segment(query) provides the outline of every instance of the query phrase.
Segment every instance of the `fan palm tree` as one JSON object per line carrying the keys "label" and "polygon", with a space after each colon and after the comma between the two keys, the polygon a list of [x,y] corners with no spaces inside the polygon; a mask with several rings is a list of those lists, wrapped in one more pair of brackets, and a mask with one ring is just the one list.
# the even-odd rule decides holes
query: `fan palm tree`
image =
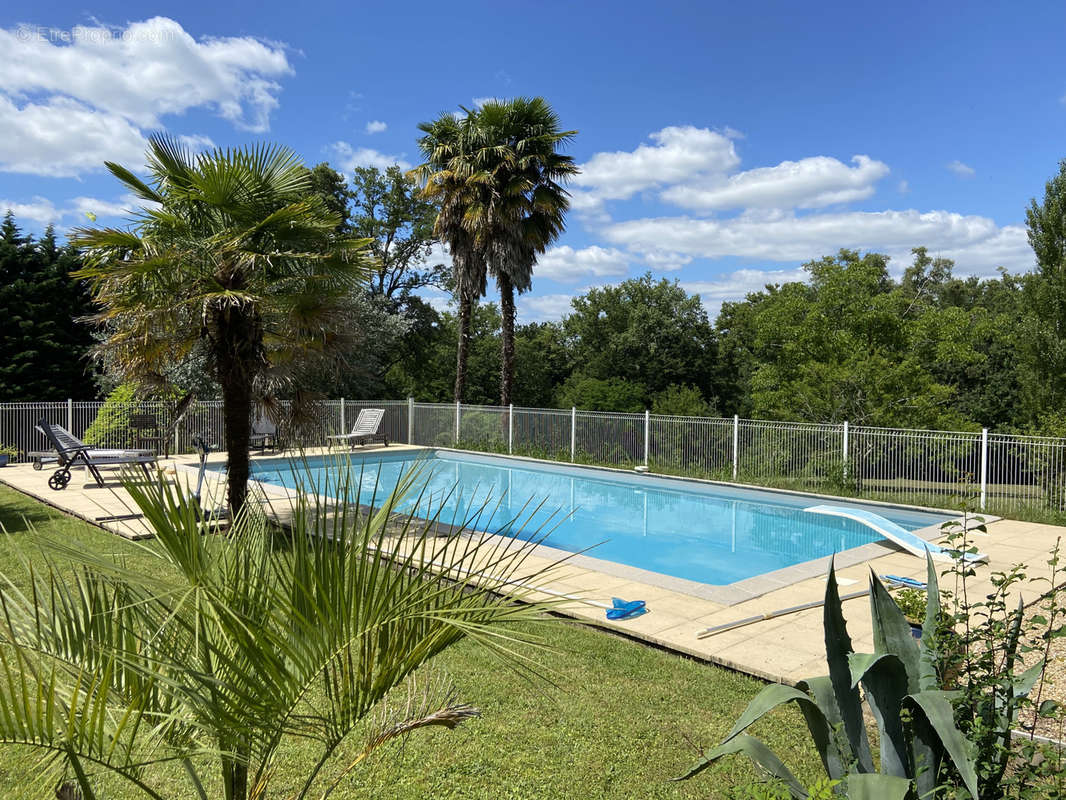
{"label": "fan palm tree", "polygon": [[454,395],[456,403],[464,399],[473,307],[485,293],[487,269],[484,252],[475,246],[475,237],[470,228],[470,210],[482,188],[478,185],[471,147],[471,126],[475,118],[473,112],[466,111],[466,117],[457,117],[449,112],[442,113],[436,120],[419,124],[419,128],[424,134],[417,143],[427,161],[411,172],[423,183],[423,196],[438,203],[439,209],[434,226],[434,234],[447,245],[452,259],[459,324]]}
{"label": "fan palm tree", "polygon": [[562,131],[556,114],[544,99],[520,97],[505,101],[490,100],[477,109],[471,129],[475,136],[475,159],[482,191],[469,221],[479,247],[485,252],[488,271],[495,277],[501,298],[501,406],[511,404],[514,369],[515,293],[530,289],[536,258],[565,230],[565,213],[569,207],[569,194],[561,184],[580,171],[571,158],[556,151],[573,138],[577,131]]}
{"label": "fan palm tree", "polygon": [[563,232],[570,199],[561,184],[579,171],[571,157],[556,152],[559,146],[569,141],[577,131],[561,131],[558,117],[543,98],[517,98],[507,101],[489,101],[476,110],[463,109],[465,116],[442,114],[436,121],[419,126],[427,134],[418,142],[428,161],[418,169],[425,182],[427,194],[441,200],[436,232],[461,254],[456,260],[460,310],[460,336],[457,360],[456,400],[460,400],[464,383],[471,303],[484,294],[486,275],[492,273],[500,290],[502,319],[501,354],[501,405],[510,404],[514,373],[515,293],[529,290],[536,258]]}
{"label": "fan palm tree", "polygon": [[[258,504],[247,503],[226,536],[204,536],[202,520],[179,485],[128,480],[125,487],[158,536],[157,545],[143,551],[154,564],[136,570],[125,567],[121,557],[33,537],[47,559],[46,568],[0,576],[0,743],[50,754],[87,800],[93,800],[101,771],[117,775],[152,798],[223,797],[227,800],[270,797],[284,743],[300,741],[299,752],[312,754],[307,763],[285,763],[285,798],[326,797],[370,752],[391,739],[425,727],[453,728],[478,711],[459,701],[442,677],[422,670],[433,657],[464,636],[486,645],[509,666],[527,670],[532,665],[513,645],[536,640],[522,622],[544,618],[545,604],[531,600],[525,587],[542,580],[542,571],[524,565],[532,544],[515,545],[509,537],[474,536],[464,524],[482,528],[498,509],[484,504],[442,537],[435,522],[436,510],[414,492],[424,484],[417,471],[403,477],[391,498],[375,513],[360,513],[358,489],[364,478],[338,459],[323,478],[306,471],[291,510],[291,536],[282,541],[274,535]],[[368,726],[368,738],[341,763],[334,757],[354,730]],[[406,496],[424,522],[398,521],[393,508]],[[183,766],[189,785],[158,772],[165,762]],[[322,495],[352,499],[342,504],[317,500]]]}
{"label": "fan palm tree", "polygon": [[153,137],[147,155],[148,183],[123,166],[108,162],[106,167],[137,197],[146,203],[132,229],[84,228],[74,231],[72,242],[86,250],[87,266],[75,275],[88,280],[101,311],[93,318],[109,332],[100,348],[125,377],[144,383],[189,357],[198,344],[205,343],[209,366],[222,388],[230,506],[235,515],[245,503],[249,470],[248,448],[254,400],[290,383],[310,361],[330,359],[347,333],[343,300],[368,274],[362,254],[366,241],[337,234],[339,219],[312,190],[310,174],[293,151],[280,146],[258,145],[194,155],[173,138]]}

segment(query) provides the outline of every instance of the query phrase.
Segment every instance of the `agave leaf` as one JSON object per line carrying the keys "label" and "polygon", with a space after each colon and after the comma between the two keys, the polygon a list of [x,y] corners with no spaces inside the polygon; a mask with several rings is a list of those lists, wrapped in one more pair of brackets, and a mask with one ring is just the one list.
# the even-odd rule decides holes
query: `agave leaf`
{"label": "agave leaf", "polygon": [[1014,696],[1018,698],[1024,698],[1029,694],[1039,679],[1045,666],[1045,661],[1042,657],[1038,662],[1015,678],[1014,685]]}
{"label": "agave leaf", "polygon": [[873,772],[874,768],[867,734],[863,720],[861,701],[858,689],[853,685],[848,660],[853,651],[852,643],[843,617],[835,571],[834,559],[831,559],[823,608],[823,620],[827,660],[829,675],[833,687],[838,714],[842,722],[852,756],[860,772]]}
{"label": "agave leaf", "polygon": [[815,731],[829,727],[821,710],[808,694],[799,689],[781,684],[771,684],[763,689],[751,702],[736,722],[731,731],[718,747],[708,753],[678,780],[689,778],[706,768],[725,753],[720,751],[733,740],[741,736],[744,730],[771,711],[789,702],[795,702],[805,709],[805,718],[809,713],[819,724],[811,733],[817,741],[818,735]]}
{"label": "agave leaf", "polygon": [[[933,730],[957,769],[972,797],[979,797],[975,764],[971,744],[955,724],[954,716],[948,693],[938,690],[928,690],[909,695],[908,700],[910,705],[921,712]],[[929,763],[930,770],[936,765]]]}
{"label": "agave leaf", "polygon": [[871,571],[871,609],[875,652],[879,654],[894,654],[899,658],[905,668],[908,684],[908,692],[919,692],[919,655],[918,646],[913,637],[908,622],[891,596],[880,581],[875,573]]}
{"label": "agave leaf", "polygon": [[849,760],[838,745],[835,730],[842,722],[831,679],[827,676],[821,676],[801,681],[797,687],[809,693],[822,713],[817,713],[803,703],[799,705],[827,774],[833,780],[842,780],[848,772]]}
{"label": "agave leaf", "polygon": [[846,793],[848,800],[906,800],[912,785],[910,780],[895,776],[873,773],[875,774],[853,774],[848,776],[846,783]]}
{"label": "agave leaf", "polygon": [[907,692],[907,681],[901,660],[893,654],[854,654],[850,662],[853,687],[861,682],[866,691],[866,697],[877,723],[880,736],[881,773],[905,778],[911,775],[906,733],[899,715]]}
{"label": "agave leaf", "polygon": [[756,695],[734,725],[732,730],[723,741],[723,744],[740,734],[766,714],[780,706],[790,702],[812,706],[820,714],[822,713],[810,696],[799,689],[781,684],[770,684]]}
{"label": "agave leaf", "polygon": [[792,796],[798,800],[806,800],[808,794],[804,787],[778,757],[759,739],[746,735],[738,735],[727,740],[710,752],[687,773],[675,780],[681,780],[691,777],[709,766],[722,757],[739,753],[747,756],[760,767],[774,777],[786,783]]}
{"label": "agave leaf", "polygon": [[938,646],[936,633],[941,612],[941,607],[937,572],[928,549],[926,553],[927,571],[926,610],[921,637],[918,642],[919,654],[919,682],[921,690],[938,689],[940,685],[937,669],[937,663],[939,659]]}

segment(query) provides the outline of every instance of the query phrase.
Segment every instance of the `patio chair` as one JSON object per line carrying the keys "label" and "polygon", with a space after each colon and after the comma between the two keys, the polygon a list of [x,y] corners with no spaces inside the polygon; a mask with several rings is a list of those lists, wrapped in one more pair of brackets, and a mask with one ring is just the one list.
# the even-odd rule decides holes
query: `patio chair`
{"label": "patio chair", "polygon": [[357,445],[364,445],[371,442],[380,441],[387,447],[388,443],[387,435],[378,432],[384,415],[384,409],[363,408],[359,413],[352,429],[349,433],[340,435],[332,435],[328,437],[330,440],[345,441],[353,448]]}
{"label": "patio chair", "polygon": [[253,421],[249,443],[249,449],[264,452],[268,449],[275,452],[278,448],[279,440],[278,428],[274,421],[265,416],[260,415]]}
{"label": "patio chair", "polygon": [[71,469],[79,464],[84,465],[100,487],[105,485],[99,467],[104,466],[139,465],[148,477],[153,477],[149,467],[157,462],[157,455],[151,450],[131,450],[96,448],[87,445],[61,426],[41,418],[35,427],[42,433],[57,452],[59,467],[48,479],[48,486],[57,491],[65,488],[71,480]]}
{"label": "patio chair", "polygon": [[165,458],[169,455],[167,451],[168,438],[155,414],[145,413],[136,413],[129,416],[129,427],[133,434],[133,441],[134,449],[144,449],[147,444],[156,452],[163,452]]}

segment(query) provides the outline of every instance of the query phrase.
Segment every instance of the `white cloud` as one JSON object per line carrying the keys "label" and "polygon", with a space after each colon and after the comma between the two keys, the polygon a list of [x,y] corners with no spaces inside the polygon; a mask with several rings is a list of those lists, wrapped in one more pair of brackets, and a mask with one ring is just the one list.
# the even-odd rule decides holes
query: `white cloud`
{"label": "white cloud", "polygon": [[0,199],[0,215],[10,208],[18,220],[29,220],[43,225],[53,224],[61,228],[87,224],[90,214],[99,218],[116,218],[129,219],[143,208],[153,205],[131,194],[127,194],[113,200],[84,196],[74,197],[59,207],[50,199],[38,195],[27,202]]}
{"label": "white cloud", "polygon": [[670,271],[679,270],[693,260],[691,256],[675,252],[668,249],[654,248],[643,250],[640,258],[650,269],[661,271]]}
{"label": "white cloud", "polygon": [[668,188],[660,194],[663,200],[685,208],[704,210],[744,208],[815,208],[862,199],[873,194],[875,183],[889,173],[888,165],[864,155],[857,155],[852,158],[850,167],[835,158],[820,156],[782,162],[776,166],[751,169],[724,178],[712,176],[704,180],[690,180]]}
{"label": "white cloud", "polygon": [[20,202],[0,199],[0,217],[8,211],[13,212],[17,224],[21,224],[22,220],[29,220],[44,225],[56,223],[62,215],[56,208],[52,201],[44,197],[36,196],[28,202]]}
{"label": "white cloud", "polygon": [[357,166],[372,166],[383,170],[395,164],[405,170],[410,169],[412,165],[401,157],[403,155],[389,155],[371,148],[360,147],[356,148],[344,141],[338,141],[329,146],[328,150],[332,153],[341,172],[349,173]]}
{"label": "white cloud", "polygon": [[743,300],[749,293],[761,291],[769,284],[780,284],[807,280],[808,274],[801,268],[785,270],[741,269],[711,280],[699,281],[684,281],[680,284],[688,293],[699,294],[712,319],[717,316],[723,302]]}
{"label": "white cloud", "polygon": [[[105,158],[136,168],[143,163],[146,130],[164,128],[164,116],[181,114],[195,108],[207,108],[238,127],[257,132],[268,130],[270,113],[278,106],[279,78],[293,73],[283,46],[249,37],[192,38],[175,20],[157,17],[123,27],[79,26],[65,31],[28,26],[0,30],[0,157],[0,170],[58,177],[73,177],[102,168]],[[195,134],[178,137],[196,151],[213,145],[209,138]]]}
{"label": "white cloud", "polygon": [[688,217],[645,218],[611,224],[602,230],[606,240],[639,254],[660,252],[664,241],[674,253],[698,258],[743,257],[779,262],[807,261],[843,247],[891,253],[908,253],[911,247],[925,245],[932,251],[957,260],[960,271],[985,275],[1001,264],[1012,270],[1031,269],[1033,258],[1022,226],[999,227],[989,218],[943,211],[889,210],[877,212],[849,212],[796,215],[786,212],[750,212],[728,220],[695,219]]}
{"label": "white cloud", "polygon": [[130,217],[144,202],[131,196],[127,196],[117,201],[111,201],[90,197],[76,197],[71,201],[72,207],[64,213],[79,217],[85,218],[88,213],[98,217]]}
{"label": "white cloud", "polygon": [[492,96],[487,96],[483,97],[478,97],[472,98],[472,103],[474,107],[479,109],[489,102],[500,102],[499,98]]}
{"label": "white cloud", "polygon": [[[690,180],[701,174],[724,175],[741,163],[732,141],[727,135],[704,128],[689,126],[670,126],[651,134],[649,138],[656,144],[642,144],[632,151],[603,152],[595,154],[589,161],[581,165],[581,173],[574,178],[575,186],[586,189],[590,197],[585,199],[585,207],[607,200],[626,199],[643,190]],[[582,208],[582,200],[578,200],[574,208]]]}
{"label": "white cloud", "polygon": [[536,296],[521,296],[519,300],[519,307],[520,317],[527,321],[534,322],[558,320],[568,315],[572,310],[571,303],[575,295],[563,294],[549,294]]}
{"label": "white cloud", "polygon": [[52,98],[43,103],[27,103],[20,108],[0,93],[0,170],[57,177],[73,177],[83,173],[103,169],[105,159],[137,167],[143,164],[146,141],[139,129],[119,115],[96,111],[76,101],[65,98]]}
{"label": "white cloud", "polygon": [[177,138],[179,142],[192,152],[199,153],[217,147],[210,137],[202,135],[179,135]]}
{"label": "white cloud", "polygon": [[9,96],[21,97],[36,93],[65,96],[147,128],[159,128],[163,114],[179,114],[195,107],[206,107],[238,126],[260,133],[268,129],[270,113],[277,107],[280,87],[276,80],[293,72],[283,46],[246,36],[193,39],[176,20],[156,17],[121,28],[79,26],[67,31],[25,27],[0,31],[0,86]]}
{"label": "white cloud", "polygon": [[897,191],[901,194],[905,194],[909,193],[910,189],[909,182],[904,179],[899,182],[897,187]]}
{"label": "white cloud", "polygon": [[365,130],[367,134],[371,135],[383,132],[387,130],[387,123],[379,120],[374,120],[367,122]]}
{"label": "white cloud", "polygon": [[593,277],[619,276],[627,274],[629,258],[626,254],[616,249],[592,246],[577,250],[567,245],[563,245],[549,250],[538,257],[534,275],[562,282],[574,282]]}
{"label": "white cloud", "polygon": [[963,178],[970,178],[975,176],[976,170],[972,167],[958,160],[953,160],[946,165],[947,169],[956,175]]}

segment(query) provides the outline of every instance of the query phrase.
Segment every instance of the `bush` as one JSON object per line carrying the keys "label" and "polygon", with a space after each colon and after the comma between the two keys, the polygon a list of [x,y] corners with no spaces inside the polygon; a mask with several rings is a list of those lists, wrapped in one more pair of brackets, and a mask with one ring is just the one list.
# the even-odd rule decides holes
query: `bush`
{"label": "bush", "polygon": [[646,409],[646,389],[642,386],[619,378],[599,379],[573,374],[560,388],[557,399],[557,404],[562,407],[574,407],[585,410],[640,413]]}
{"label": "bush", "polygon": [[652,396],[651,412],[656,415],[673,416],[689,416],[702,417],[713,416],[717,413],[714,404],[708,402],[697,388],[691,385],[673,384]]}
{"label": "bush", "polygon": [[129,428],[130,415],[135,412],[137,399],[134,386],[128,383],[117,386],[108,396],[93,421],[86,430],[82,438],[88,445],[121,448],[131,447],[133,443],[133,433]]}

